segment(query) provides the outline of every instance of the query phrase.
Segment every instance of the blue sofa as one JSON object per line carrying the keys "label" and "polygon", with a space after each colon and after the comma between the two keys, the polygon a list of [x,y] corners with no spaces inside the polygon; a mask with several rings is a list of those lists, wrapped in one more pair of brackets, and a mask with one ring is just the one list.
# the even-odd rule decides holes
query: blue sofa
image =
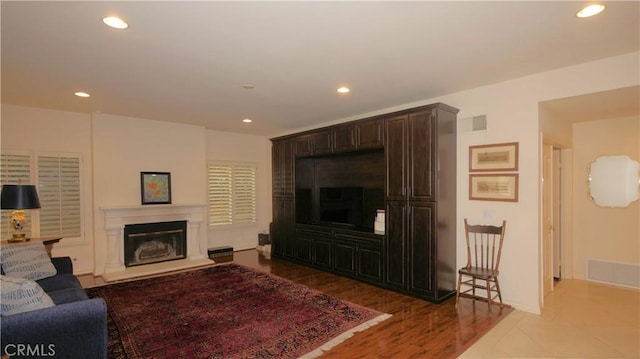
{"label": "blue sofa", "polygon": [[102,298],[89,299],[78,279],[73,273],[73,266],[70,257],[51,258],[58,273],[54,276],[36,281],[50,297],[56,305],[52,307],[1,317],[1,332],[2,354],[12,357],[47,357],[76,359],[97,358],[107,358],[107,309],[106,304]]}

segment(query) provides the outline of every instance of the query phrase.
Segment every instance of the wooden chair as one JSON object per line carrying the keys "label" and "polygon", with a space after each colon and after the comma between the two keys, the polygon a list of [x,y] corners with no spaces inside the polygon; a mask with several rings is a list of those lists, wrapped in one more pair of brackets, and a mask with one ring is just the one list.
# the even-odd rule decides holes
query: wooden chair
{"label": "wooden chair", "polygon": [[[469,225],[465,218],[465,232],[467,248],[467,264],[458,270],[458,277],[456,301],[457,306],[460,297],[465,297],[485,301],[489,304],[489,309],[493,303],[496,297],[499,299],[501,308],[503,305],[498,278],[502,247],[506,224],[503,219],[502,226],[482,225]],[[481,290],[481,293],[476,293],[476,289]],[[461,290],[464,285],[466,290]]]}

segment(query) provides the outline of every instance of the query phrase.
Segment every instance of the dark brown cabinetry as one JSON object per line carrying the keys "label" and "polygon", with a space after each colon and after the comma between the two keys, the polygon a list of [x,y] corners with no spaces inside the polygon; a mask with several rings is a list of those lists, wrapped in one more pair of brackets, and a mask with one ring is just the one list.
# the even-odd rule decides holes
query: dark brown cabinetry
{"label": "dark brown cabinetry", "polygon": [[355,123],[356,146],[359,150],[384,147],[384,118],[376,118],[360,121]]}
{"label": "dark brown cabinetry", "polygon": [[272,195],[279,197],[293,197],[295,188],[294,185],[294,158],[293,141],[289,140],[274,142],[272,146]]}
{"label": "dark brown cabinetry", "polygon": [[423,107],[389,118],[386,123],[385,151],[387,180],[387,222],[384,251],[386,262],[385,285],[427,299],[439,302],[451,296],[455,289],[455,241],[456,212],[455,208],[456,188],[456,110],[443,104]]}
{"label": "dark brown cabinetry", "polygon": [[[273,255],[435,302],[440,302],[455,294],[456,242],[456,109],[443,104],[435,104],[342,124],[273,140],[274,172],[274,218]],[[382,235],[326,225],[296,224],[295,194],[297,181],[303,184],[299,192],[312,200],[318,196],[318,189],[333,176],[344,178],[334,180],[344,186],[356,181],[365,188],[372,183],[367,176],[341,176],[338,170],[348,163],[361,163],[363,158],[373,166],[380,165],[378,188],[384,188],[384,194],[380,191],[386,218],[386,233]],[[299,157],[300,170],[306,171],[296,178],[294,157]],[[314,168],[315,176],[310,176],[310,168]],[[303,207],[306,201],[299,201]]]}
{"label": "dark brown cabinetry", "polygon": [[272,237],[279,239],[273,242],[273,251],[284,257],[292,257],[296,254],[295,229],[294,194],[295,190],[294,177],[294,149],[299,143],[291,139],[272,143],[272,150],[272,207],[273,219],[271,227]]}
{"label": "dark brown cabinetry", "polygon": [[349,152],[361,150],[380,148],[384,147],[384,118],[374,118],[369,120],[358,121],[307,132],[292,139],[296,157],[306,157]]}
{"label": "dark brown cabinetry", "polygon": [[331,132],[332,132],[333,144],[332,149],[334,153],[339,152],[352,151],[356,150],[356,137],[355,124],[346,124],[341,126],[333,128]]}
{"label": "dark brown cabinetry", "polygon": [[295,221],[294,202],[292,198],[273,197],[273,219],[271,229],[273,241],[272,248],[273,253],[286,258],[293,258],[298,253],[295,232]]}

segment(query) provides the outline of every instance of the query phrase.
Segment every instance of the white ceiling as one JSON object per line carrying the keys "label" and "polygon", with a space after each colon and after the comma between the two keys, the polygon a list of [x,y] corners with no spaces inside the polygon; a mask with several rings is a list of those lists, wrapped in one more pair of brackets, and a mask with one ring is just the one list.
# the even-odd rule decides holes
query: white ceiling
{"label": "white ceiling", "polygon": [[[586,3],[570,1],[494,2],[432,2],[143,2],[17,2],[1,1],[1,59],[2,103],[90,113],[96,112],[201,125],[211,129],[270,136],[298,129],[548,70],[640,50],[639,1],[606,2],[607,10],[594,18],[578,19],[574,14]],[[128,30],[115,30],[102,25],[101,18],[116,13],[131,24]],[[335,90],[344,83],[353,89],[349,95],[338,95]],[[84,100],[72,94],[81,89],[93,95]],[[251,125],[240,122],[246,116],[255,120]],[[254,90],[243,89],[244,84],[253,84]]]}

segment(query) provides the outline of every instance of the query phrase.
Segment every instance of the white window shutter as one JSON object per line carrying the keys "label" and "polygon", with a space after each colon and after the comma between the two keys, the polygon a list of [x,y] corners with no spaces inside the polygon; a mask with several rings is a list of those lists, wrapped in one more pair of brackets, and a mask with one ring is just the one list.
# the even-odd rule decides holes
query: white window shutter
{"label": "white window shutter", "polygon": [[208,165],[208,175],[209,224],[213,226],[224,225],[256,223],[256,166],[253,164],[234,164],[213,162]]}
{"label": "white window shutter", "polygon": [[234,223],[255,223],[256,219],[256,194],[255,175],[256,169],[252,166],[237,166],[234,170]]}
{"label": "white window shutter", "polygon": [[82,233],[81,223],[80,174],[80,159],[76,157],[38,156],[38,191],[41,204],[40,215],[40,235],[44,237],[51,236],[59,236],[67,238],[81,237]]}
{"label": "white window shutter", "polygon": [[208,170],[208,185],[209,191],[208,195],[209,205],[209,225],[217,225],[232,224],[232,168],[229,166],[210,164]]}

